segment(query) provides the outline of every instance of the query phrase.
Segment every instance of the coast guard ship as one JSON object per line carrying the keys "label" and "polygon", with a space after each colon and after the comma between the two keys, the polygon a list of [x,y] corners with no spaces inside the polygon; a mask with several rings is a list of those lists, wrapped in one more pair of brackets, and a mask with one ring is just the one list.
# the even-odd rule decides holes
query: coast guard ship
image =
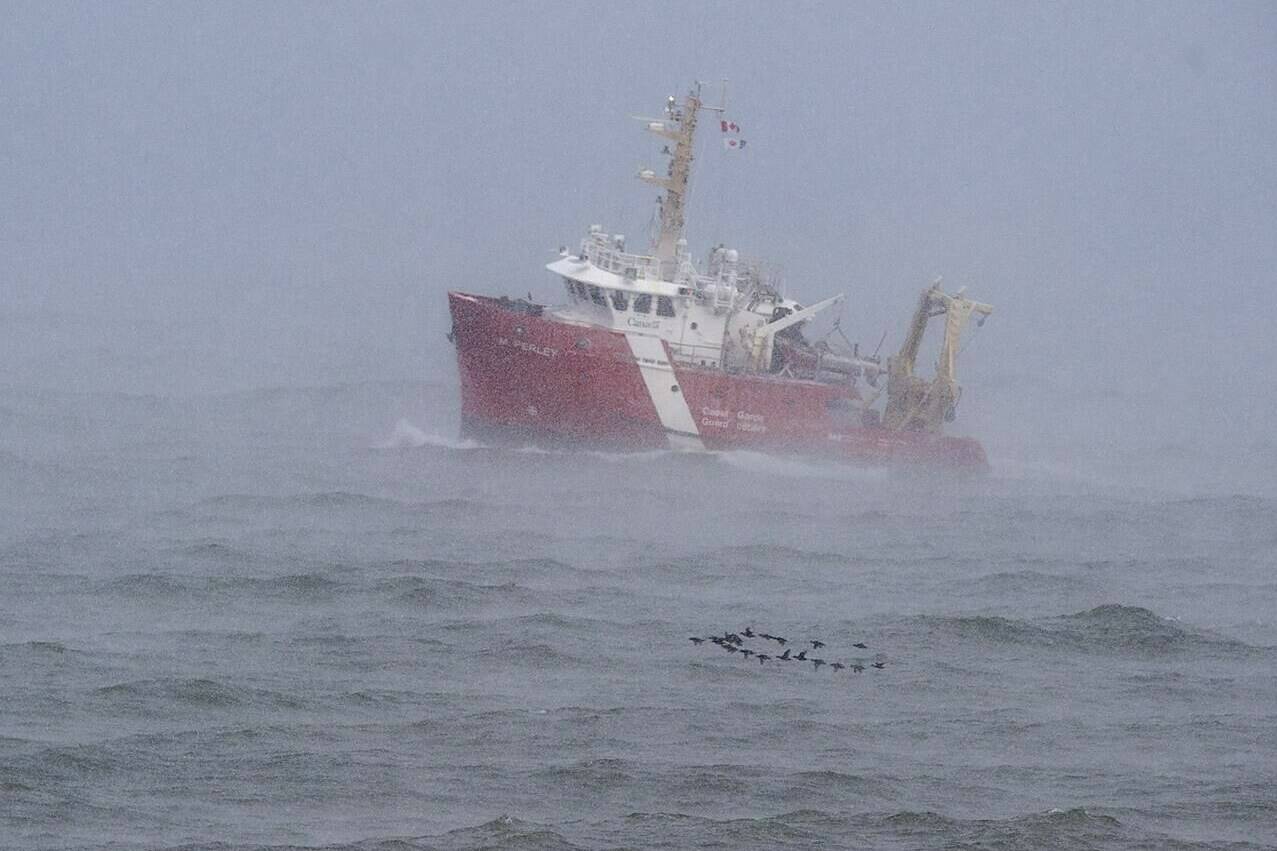
{"label": "coast guard ship", "polygon": [[[701,263],[693,259],[684,236],[684,215],[698,125],[712,113],[728,149],[744,147],[737,125],[722,118],[722,108],[704,105],[699,83],[680,103],[670,96],[661,118],[643,119],[646,130],[665,140],[669,163],[663,175],[645,168],[638,177],[663,189],[658,205],[659,231],[644,254],[629,250],[624,237],[592,225],[575,251],[564,250],[546,266],[562,286],[560,304],[455,291],[448,294],[460,379],[463,434],[489,440],[628,449],[736,449],[832,456],[864,464],[918,464],[966,469],[986,469],[985,451],[975,439],[944,435],[944,424],[953,419],[962,392],[954,374],[960,338],[972,318],[981,324],[993,308],[933,285],[922,292],[900,351],[884,360],[844,341],[808,341],[803,330],[812,318],[845,300],[840,294],[806,306],[786,297],[760,264],[746,262],[734,248],[714,246]],[[915,362],[930,319],[943,319],[943,334],[933,377],[915,374]]]}

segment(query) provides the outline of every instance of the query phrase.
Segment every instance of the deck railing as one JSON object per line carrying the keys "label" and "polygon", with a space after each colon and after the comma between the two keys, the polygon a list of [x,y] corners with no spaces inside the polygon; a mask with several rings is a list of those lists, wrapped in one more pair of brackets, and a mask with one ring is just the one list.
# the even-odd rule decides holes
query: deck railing
{"label": "deck railing", "polygon": [[661,265],[658,259],[651,256],[629,253],[617,247],[606,234],[593,234],[582,241],[582,255],[597,267],[633,280],[661,280]]}
{"label": "deck railing", "polygon": [[667,343],[673,359],[678,362],[695,365],[716,366],[720,365],[722,350],[721,345],[701,344],[677,343],[671,341]]}
{"label": "deck railing", "polygon": [[630,253],[617,246],[612,236],[602,233],[593,233],[586,237],[581,243],[581,255],[597,267],[635,281],[672,281],[675,285],[703,298],[709,298],[713,307],[723,309],[730,307],[739,289],[737,274],[724,268],[715,276],[702,274],[685,255],[675,261],[663,262],[653,256]]}

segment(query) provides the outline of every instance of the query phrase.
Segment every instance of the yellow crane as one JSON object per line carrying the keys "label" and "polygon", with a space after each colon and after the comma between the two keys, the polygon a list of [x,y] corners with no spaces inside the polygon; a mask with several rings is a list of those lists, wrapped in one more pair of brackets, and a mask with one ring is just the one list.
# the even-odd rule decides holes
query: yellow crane
{"label": "yellow crane", "polygon": [[[882,422],[884,427],[897,430],[919,430],[937,433],[942,430],[944,421],[951,420],[962,389],[956,380],[955,362],[962,333],[974,313],[980,325],[992,311],[992,306],[965,298],[962,290],[952,295],[944,293],[938,278],[920,297],[908,334],[897,355],[888,360],[887,403]],[[929,381],[914,374],[917,357],[929,320],[945,315],[944,333],[934,378]]]}

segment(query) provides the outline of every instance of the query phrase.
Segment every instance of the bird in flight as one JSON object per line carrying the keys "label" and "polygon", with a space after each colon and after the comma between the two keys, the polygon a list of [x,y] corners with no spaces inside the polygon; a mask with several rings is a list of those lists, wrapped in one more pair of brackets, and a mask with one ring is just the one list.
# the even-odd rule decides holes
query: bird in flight
{"label": "bird in flight", "polygon": [[880,670],[885,668],[885,662],[880,661],[872,663],[873,667]]}
{"label": "bird in flight", "polygon": [[783,655],[777,658],[783,661],[790,661],[790,655],[791,651],[788,649],[786,649]]}
{"label": "bird in flight", "polygon": [[821,641],[817,640],[811,640],[810,642],[813,648],[814,649],[818,649],[824,647],[825,643]]}
{"label": "bird in flight", "polygon": [[831,663],[831,668],[836,671],[844,669],[846,667],[843,663],[837,662],[833,662],[835,663]]}
{"label": "bird in flight", "polygon": [[797,661],[807,661],[806,655],[807,651],[803,650],[794,657]]}
{"label": "bird in flight", "polygon": [[868,647],[864,642],[858,642],[852,645],[852,646],[858,649],[868,649]]}
{"label": "bird in flight", "polygon": [[755,632],[754,634],[751,627],[746,627],[742,634],[747,638],[751,638],[755,637]]}
{"label": "bird in flight", "polygon": [[771,658],[768,654],[757,653],[756,656],[760,664],[764,663]]}
{"label": "bird in flight", "polygon": [[705,639],[698,637],[689,637],[689,640],[695,645],[699,645],[704,643]]}
{"label": "bird in flight", "polygon": [[821,666],[826,664],[825,660],[818,658],[811,659],[814,666],[814,670],[818,670]]}

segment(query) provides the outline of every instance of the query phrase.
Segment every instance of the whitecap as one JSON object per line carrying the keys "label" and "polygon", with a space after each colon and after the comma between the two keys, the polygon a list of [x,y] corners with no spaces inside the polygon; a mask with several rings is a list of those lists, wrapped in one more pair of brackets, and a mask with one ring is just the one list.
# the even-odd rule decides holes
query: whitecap
{"label": "whitecap", "polygon": [[376,449],[390,449],[419,448],[427,446],[449,449],[462,450],[485,448],[483,444],[472,440],[427,433],[414,425],[407,418],[401,418],[397,422],[389,438],[376,445]]}

